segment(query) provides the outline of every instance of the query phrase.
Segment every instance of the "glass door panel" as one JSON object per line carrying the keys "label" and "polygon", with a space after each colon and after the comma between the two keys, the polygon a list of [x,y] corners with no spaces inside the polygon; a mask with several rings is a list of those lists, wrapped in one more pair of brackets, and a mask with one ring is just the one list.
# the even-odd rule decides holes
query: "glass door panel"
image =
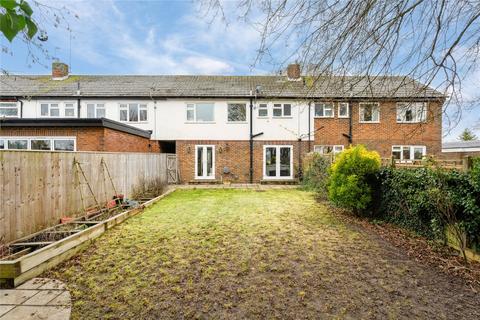
{"label": "glass door panel", "polygon": [[283,177],[290,177],[291,175],[291,148],[289,147],[280,147],[280,176]]}
{"label": "glass door panel", "polygon": [[265,150],[265,170],[266,176],[270,177],[274,177],[277,176],[276,162],[276,151],[277,151],[276,147],[267,147]]}
{"label": "glass door panel", "polygon": [[215,170],[214,167],[215,159],[214,146],[196,146],[195,162],[196,170],[195,174],[195,178],[200,179],[213,179]]}

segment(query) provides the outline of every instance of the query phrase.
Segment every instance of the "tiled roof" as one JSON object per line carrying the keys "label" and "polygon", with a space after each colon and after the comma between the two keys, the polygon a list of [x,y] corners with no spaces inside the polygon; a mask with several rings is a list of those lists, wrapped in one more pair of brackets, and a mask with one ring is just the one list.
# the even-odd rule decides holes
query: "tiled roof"
{"label": "tiled roof", "polygon": [[475,148],[480,148],[480,140],[475,140],[471,141],[460,141],[448,142],[444,142],[442,145],[442,149],[453,149],[462,148],[466,149]]}
{"label": "tiled roof", "polygon": [[353,76],[343,77],[321,77],[317,78],[305,77],[298,81],[290,81],[284,76],[197,76],[165,75],[161,76],[97,75],[71,75],[65,80],[52,80],[50,76],[28,75],[1,75],[0,80],[0,96],[7,97],[15,96],[24,97],[76,97],[79,89],[80,97],[214,97],[246,97],[260,85],[261,89],[259,96],[285,98],[406,98],[410,97],[427,98],[440,98],[444,97],[441,93],[409,78],[395,76],[370,78]]}

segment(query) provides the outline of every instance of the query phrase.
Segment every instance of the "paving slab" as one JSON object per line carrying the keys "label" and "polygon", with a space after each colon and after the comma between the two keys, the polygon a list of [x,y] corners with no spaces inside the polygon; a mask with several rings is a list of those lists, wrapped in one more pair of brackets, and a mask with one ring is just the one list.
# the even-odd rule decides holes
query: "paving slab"
{"label": "paving slab", "polygon": [[34,290],[23,290],[11,289],[7,289],[5,290],[0,290],[0,305],[19,305],[21,304],[31,297],[38,293],[38,291]]}
{"label": "paving slab", "polygon": [[32,320],[36,319],[49,320],[67,320],[70,318],[71,306],[71,298],[70,294],[63,283],[57,280],[41,278],[35,278],[14,289],[0,290],[0,320],[25,320]]}

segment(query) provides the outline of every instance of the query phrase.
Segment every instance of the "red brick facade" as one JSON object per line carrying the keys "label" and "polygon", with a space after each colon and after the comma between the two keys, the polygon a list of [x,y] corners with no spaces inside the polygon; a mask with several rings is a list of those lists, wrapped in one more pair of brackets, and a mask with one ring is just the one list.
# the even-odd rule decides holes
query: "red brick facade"
{"label": "red brick facade", "polygon": [[98,151],[121,152],[160,152],[160,150],[158,142],[139,136],[107,128],[99,127],[45,127],[35,128],[31,127],[23,128],[10,128],[0,128],[0,136],[64,136],[69,136],[76,137],[76,143],[77,151]]}
{"label": "red brick facade", "polygon": [[[249,170],[250,166],[250,162],[249,141],[223,141],[201,140],[177,140],[176,145],[176,152],[179,162],[180,178],[182,182],[189,182],[195,180],[195,145],[215,145],[215,181],[223,182],[227,181],[234,182],[248,182],[250,174]],[[254,182],[260,182],[263,178],[263,145],[285,145],[292,146],[293,156],[293,173],[296,177],[299,161],[298,156],[299,148],[301,148],[301,154],[304,155],[308,150],[308,142],[304,141],[300,142],[296,141],[254,141],[253,162],[254,174],[253,178]],[[228,167],[230,173],[226,174],[223,173],[224,167]]]}
{"label": "red brick facade", "polygon": [[[352,103],[352,141],[354,145],[359,144],[364,144],[367,148],[378,151],[382,157],[391,157],[392,145],[419,145],[426,146],[428,154],[440,156],[441,150],[442,120],[441,102],[429,102],[427,120],[425,123],[397,123],[396,116],[396,102],[390,101],[385,102],[380,102],[380,123],[359,123],[359,103]],[[335,118],[317,118],[314,120],[315,136],[315,145],[343,145],[346,147],[349,145],[348,138],[342,135],[349,133],[349,118],[337,118],[337,108],[335,108]]]}

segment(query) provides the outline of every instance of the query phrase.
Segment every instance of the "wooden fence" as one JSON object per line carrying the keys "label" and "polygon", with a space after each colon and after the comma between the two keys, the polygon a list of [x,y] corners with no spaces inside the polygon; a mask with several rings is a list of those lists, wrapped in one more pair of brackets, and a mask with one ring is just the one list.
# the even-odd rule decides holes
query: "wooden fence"
{"label": "wooden fence", "polygon": [[0,151],[0,243],[6,243],[58,223],[61,217],[73,217],[83,215],[86,208],[99,204],[103,205],[115,195],[115,191],[128,197],[132,195],[134,189],[153,180],[164,183],[175,180],[177,173],[171,171],[176,169],[176,156],[169,154],[135,153],[66,152],[44,152]]}
{"label": "wooden fence", "polygon": [[[466,157],[462,159],[447,160],[441,159],[437,160],[436,158],[434,162],[431,166],[447,169],[468,171],[471,167],[472,164],[471,159],[472,158]],[[397,168],[419,168],[428,166],[425,160],[416,160],[400,162],[394,159],[390,158],[381,158],[382,166],[393,166]]]}

